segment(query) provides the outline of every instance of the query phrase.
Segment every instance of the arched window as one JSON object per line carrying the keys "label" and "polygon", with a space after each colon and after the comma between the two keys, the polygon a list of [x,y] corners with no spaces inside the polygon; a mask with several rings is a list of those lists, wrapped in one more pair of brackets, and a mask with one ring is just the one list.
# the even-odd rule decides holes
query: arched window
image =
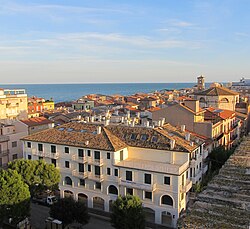
{"label": "arched window", "polygon": [[110,185],[108,189],[109,194],[119,195],[118,194],[118,190],[114,185]]}
{"label": "arched window", "polygon": [[161,204],[172,206],[173,206],[173,199],[169,196],[168,195],[164,195],[163,197],[162,195]]}
{"label": "arched window", "polygon": [[205,103],[206,102],[204,97],[202,97],[198,100],[202,103]]}
{"label": "arched window", "polygon": [[223,98],[223,100],[222,98],[220,102],[223,103],[229,103],[229,100],[227,98]]}
{"label": "arched window", "polygon": [[70,177],[66,176],[65,179],[65,184],[68,185],[72,185],[72,179]]}

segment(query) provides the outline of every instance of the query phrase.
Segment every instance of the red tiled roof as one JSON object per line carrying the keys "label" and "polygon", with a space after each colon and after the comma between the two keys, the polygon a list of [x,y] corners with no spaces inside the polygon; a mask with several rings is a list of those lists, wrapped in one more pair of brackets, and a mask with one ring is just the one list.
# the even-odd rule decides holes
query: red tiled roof
{"label": "red tiled roof", "polygon": [[21,122],[22,122],[29,126],[29,127],[34,126],[42,125],[47,124],[49,124],[54,123],[52,121],[47,119],[44,117],[34,117],[36,118],[32,118],[25,120],[21,120]]}

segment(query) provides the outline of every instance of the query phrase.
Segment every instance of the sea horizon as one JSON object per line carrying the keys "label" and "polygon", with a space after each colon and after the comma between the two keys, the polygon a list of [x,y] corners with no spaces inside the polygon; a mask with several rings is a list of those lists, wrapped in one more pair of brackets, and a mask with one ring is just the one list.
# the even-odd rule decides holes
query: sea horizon
{"label": "sea horizon", "polygon": [[[90,94],[102,94],[107,95],[120,94],[125,96],[137,93],[147,93],[164,90],[168,90],[188,88],[192,87],[197,83],[193,82],[193,83],[187,82],[189,83],[81,83],[83,84],[72,83],[68,84],[64,83],[53,84],[55,83],[39,84],[0,84],[0,88],[13,89],[25,89],[29,97],[35,96],[40,97],[47,99],[53,99],[56,103],[61,102],[72,101],[77,99],[85,95]],[[206,83],[207,88],[211,83]]]}

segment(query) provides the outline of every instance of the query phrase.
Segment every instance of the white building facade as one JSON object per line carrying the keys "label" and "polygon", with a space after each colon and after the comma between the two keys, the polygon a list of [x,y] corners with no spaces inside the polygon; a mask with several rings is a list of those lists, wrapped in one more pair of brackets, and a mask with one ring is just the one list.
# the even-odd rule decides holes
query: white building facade
{"label": "white building facade", "polygon": [[147,220],[153,223],[176,227],[177,220],[181,212],[185,210],[189,197],[189,192],[193,183],[200,182],[203,172],[203,150],[204,142],[189,136],[173,127],[168,124],[157,128],[114,126],[102,126],[94,124],[74,123],[69,123],[62,126],[31,135],[23,139],[23,143],[25,158],[34,160],[43,159],[49,163],[53,163],[60,169],[61,177],[61,181],[59,185],[60,192],[62,197],[71,196],[77,200],[84,201],[88,207],[108,212],[111,211],[111,203],[120,195],[130,194],[139,196],[142,201],[145,211]]}

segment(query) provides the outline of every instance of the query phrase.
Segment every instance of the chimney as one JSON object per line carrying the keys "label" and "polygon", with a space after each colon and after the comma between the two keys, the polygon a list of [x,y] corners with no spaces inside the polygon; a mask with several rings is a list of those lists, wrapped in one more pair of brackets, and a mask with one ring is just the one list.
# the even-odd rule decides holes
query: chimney
{"label": "chimney", "polygon": [[89,141],[85,141],[85,144],[88,145],[89,145]]}
{"label": "chimney", "polygon": [[185,135],[185,139],[186,141],[190,141],[190,133],[188,131]]}
{"label": "chimney", "polygon": [[146,127],[149,127],[149,121],[146,121]]}
{"label": "chimney", "polygon": [[131,123],[131,127],[134,127],[135,125],[135,121],[132,121]]}
{"label": "chimney", "polygon": [[97,129],[97,134],[101,134],[101,126],[98,126]]}
{"label": "chimney", "polygon": [[130,111],[127,111],[127,117],[129,120],[130,116]]}
{"label": "chimney", "polygon": [[170,139],[170,149],[173,150],[175,146],[175,140],[174,139]]}
{"label": "chimney", "polygon": [[108,117],[109,115],[109,110],[107,110],[105,114],[105,117]]}
{"label": "chimney", "polygon": [[140,118],[140,112],[137,112],[136,114],[137,118]]}
{"label": "chimney", "polygon": [[185,132],[185,125],[181,125],[181,132]]}
{"label": "chimney", "polygon": [[90,119],[91,122],[94,122],[94,116],[91,116]]}
{"label": "chimney", "polygon": [[87,115],[85,119],[87,123],[90,121],[90,117],[88,116]]}
{"label": "chimney", "polygon": [[121,117],[121,123],[125,122],[124,121],[124,117]]}
{"label": "chimney", "polygon": [[162,118],[161,122],[161,126],[164,126],[165,122],[165,118]]}
{"label": "chimney", "polygon": [[108,126],[110,122],[110,120],[106,118],[105,121],[105,126]]}
{"label": "chimney", "polygon": [[194,146],[194,142],[192,140],[190,143],[190,146],[194,147],[192,146]]}

